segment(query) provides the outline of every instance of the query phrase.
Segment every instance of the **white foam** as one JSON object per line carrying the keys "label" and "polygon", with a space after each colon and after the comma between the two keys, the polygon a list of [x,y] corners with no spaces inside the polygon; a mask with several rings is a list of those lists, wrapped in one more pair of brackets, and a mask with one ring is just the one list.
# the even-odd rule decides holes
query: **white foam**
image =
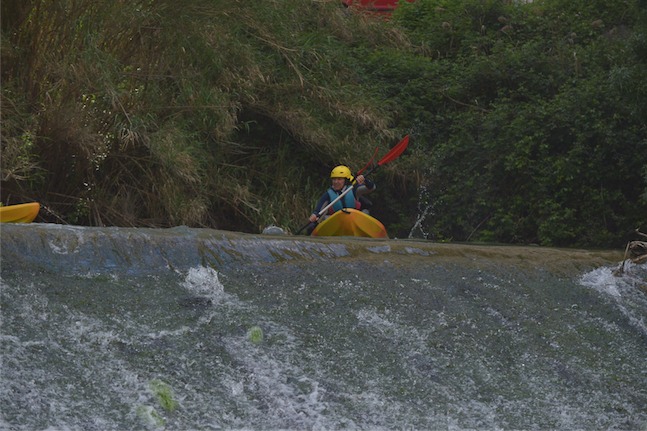
{"label": "white foam", "polygon": [[617,309],[628,319],[629,323],[644,334],[647,334],[647,324],[645,323],[644,310],[647,303],[644,293],[639,290],[646,282],[644,265],[636,265],[628,261],[623,263],[623,271],[618,274],[615,268],[606,267],[598,268],[585,274],[580,278],[579,283],[585,287],[589,287],[608,295],[616,305]]}
{"label": "white foam", "polygon": [[[299,362],[293,358],[293,346],[286,350],[284,346],[271,347],[265,341],[258,345],[253,345],[246,336],[229,337],[224,341],[229,353],[238,362],[238,369],[227,372],[221,381],[223,385],[235,400],[236,404],[253,416],[263,416],[269,428],[281,423],[290,423],[290,428],[301,429],[328,429],[331,425],[325,412],[332,407],[324,400],[326,392],[315,376],[301,367]],[[294,343],[293,338],[285,328],[276,326],[269,332],[287,332],[287,345]]]}
{"label": "white foam", "polygon": [[613,270],[608,267],[601,267],[587,273],[580,278],[579,283],[584,286],[593,288],[604,293],[617,297],[621,295],[618,289],[618,283],[619,279],[613,274]]}
{"label": "white foam", "polygon": [[590,287],[613,296],[618,297],[628,294],[634,294],[642,287],[647,284],[647,266],[643,265],[637,265],[629,261],[623,263],[622,271],[619,272],[617,268],[607,267],[598,268],[585,274],[580,277],[579,282],[582,286]]}
{"label": "white foam", "polygon": [[189,269],[182,286],[191,292],[195,294],[208,296],[212,298],[221,297],[224,293],[224,285],[220,282],[218,272],[213,269],[214,268],[200,266]]}

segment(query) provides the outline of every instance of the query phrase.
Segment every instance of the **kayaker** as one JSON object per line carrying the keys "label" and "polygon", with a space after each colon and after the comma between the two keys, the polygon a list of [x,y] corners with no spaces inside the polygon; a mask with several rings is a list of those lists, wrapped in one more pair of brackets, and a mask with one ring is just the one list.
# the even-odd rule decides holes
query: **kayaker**
{"label": "kayaker", "polygon": [[336,167],[332,170],[330,175],[331,181],[331,187],[323,193],[317,203],[314,211],[308,219],[312,224],[318,220],[318,215],[322,209],[345,191],[349,187],[353,187],[352,191],[348,192],[343,198],[338,201],[328,210],[328,214],[324,214],[321,219],[325,218],[329,215],[344,208],[354,208],[367,212],[372,205],[371,201],[367,199],[365,195],[375,190],[376,186],[373,182],[362,175],[359,175],[354,179],[348,166],[341,165]]}

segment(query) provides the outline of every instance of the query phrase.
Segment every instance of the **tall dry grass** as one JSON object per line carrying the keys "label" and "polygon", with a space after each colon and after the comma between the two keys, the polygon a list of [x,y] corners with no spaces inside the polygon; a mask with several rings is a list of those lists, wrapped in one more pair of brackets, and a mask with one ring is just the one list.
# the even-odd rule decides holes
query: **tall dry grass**
{"label": "tall dry grass", "polygon": [[288,227],[306,216],[321,184],[316,178],[338,162],[361,164],[377,142],[393,137],[379,100],[360,85],[353,71],[353,49],[362,44],[402,44],[397,30],[384,31],[384,25],[345,14],[336,2],[291,0],[252,2],[213,0],[104,0],[2,1],[2,201],[7,202],[32,199],[41,201],[58,220],[79,224],[133,226],[200,226],[253,231],[271,223]]}

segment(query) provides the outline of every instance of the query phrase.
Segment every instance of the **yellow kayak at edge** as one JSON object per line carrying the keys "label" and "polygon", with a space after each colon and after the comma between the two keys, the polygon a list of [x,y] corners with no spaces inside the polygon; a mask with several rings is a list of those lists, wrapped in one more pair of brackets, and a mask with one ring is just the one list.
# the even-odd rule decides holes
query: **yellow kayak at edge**
{"label": "yellow kayak at edge", "polygon": [[38,214],[40,210],[40,204],[37,202],[4,206],[0,206],[0,222],[27,223],[32,222]]}
{"label": "yellow kayak at edge", "polygon": [[369,215],[355,209],[345,209],[336,212],[327,218],[314,229],[311,236],[351,236],[358,237],[387,238],[388,236],[384,225],[378,220]]}

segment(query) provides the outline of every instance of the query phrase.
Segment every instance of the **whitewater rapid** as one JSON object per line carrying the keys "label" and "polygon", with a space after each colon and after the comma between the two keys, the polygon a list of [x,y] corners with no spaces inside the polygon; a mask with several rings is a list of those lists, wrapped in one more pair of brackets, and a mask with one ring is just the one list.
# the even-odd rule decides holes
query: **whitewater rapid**
{"label": "whitewater rapid", "polygon": [[646,429],[647,379],[645,368],[647,299],[645,266],[627,265],[623,276],[612,275],[622,257],[621,252],[449,244],[416,241],[250,235],[190,228],[159,229],[88,228],[37,224],[3,227],[0,274],[2,371],[0,428],[9,430],[238,429],[451,429]]}

